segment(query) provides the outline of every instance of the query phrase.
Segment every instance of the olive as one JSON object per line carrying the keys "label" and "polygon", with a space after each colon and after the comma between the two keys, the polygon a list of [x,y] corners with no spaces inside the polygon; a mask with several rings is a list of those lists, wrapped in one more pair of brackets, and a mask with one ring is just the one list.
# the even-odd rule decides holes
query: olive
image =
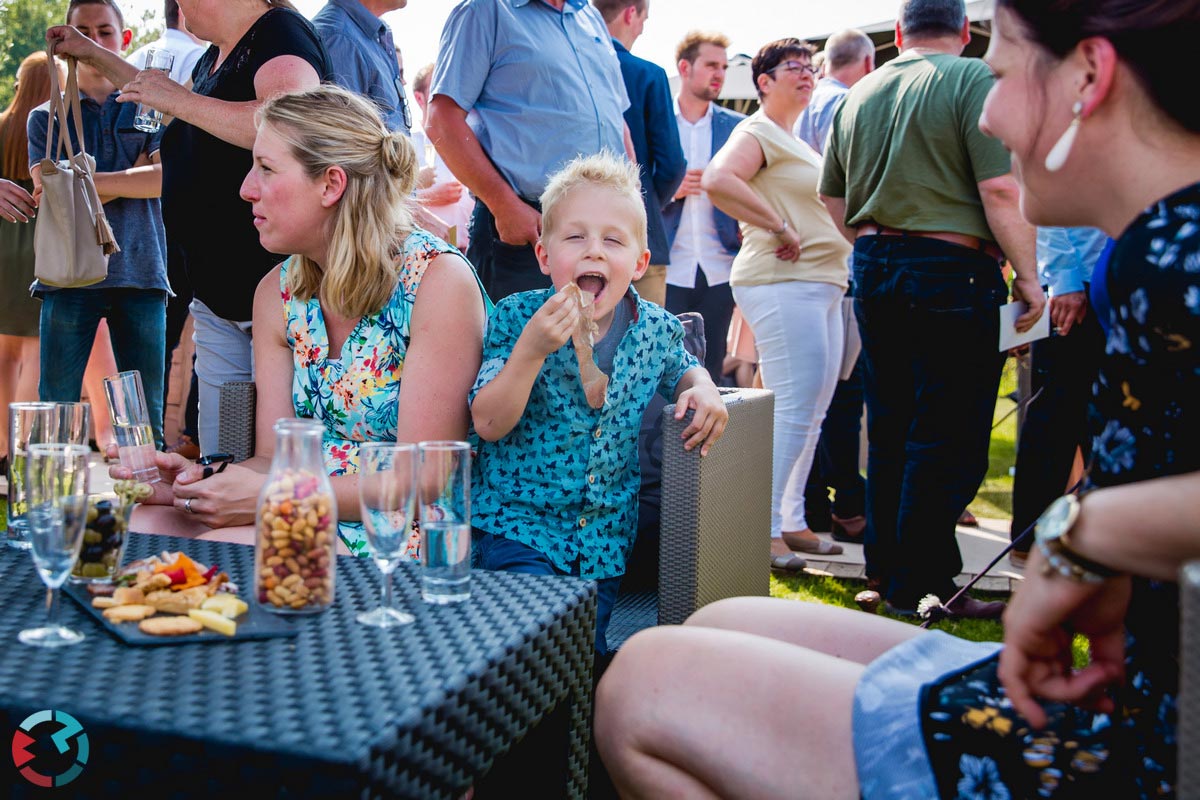
{"label": "olive", "polygon": [[88,509],[86,520],[89,525],[95,521],[99,514],[99,512],[95,506],[93,506]]}
{"label": "olive", "polygon": [[103,564],[93,563],[85,563],[80,569],[80,573],[83,577],[92,578],[99,578],[108,577],[109,571]]}
{"label": "olive", "polygon": [[103,554],[104,550],[102,545],[95,544],[85,546],[81,555],[82,560],[86,562],[95,562],[99,561]]}
{"label": "olive", "polygon": [[110,513],[105,513],[98,518],[92,527],[97,530],[104,532],[111,531],[114,527],[117,519]]}
{"label": "olive", "polygon": [[84,543],[87,545],[91,545],[100,544],[104,537],[100,532],[88,529],[84,534]]}
{"label": "olive", "polygon": [[123,538],[121,532],[114,532],[105,537],[103,541],[104,546],[110,549],[114,549],[119,548],[122,543]]}

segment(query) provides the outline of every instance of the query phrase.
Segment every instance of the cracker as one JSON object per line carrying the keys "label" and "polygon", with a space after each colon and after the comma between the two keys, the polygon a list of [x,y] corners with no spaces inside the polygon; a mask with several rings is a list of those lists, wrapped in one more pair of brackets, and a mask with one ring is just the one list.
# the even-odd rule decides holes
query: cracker
{"label": "cracker", "polygon": [[132,587],[120,587],[115,590],[112,596],[116,605],[138,604],[139,605],[145,604],[145,596],[140,588]]}
{"label": "cracker", "polygon": [[155,614],[157,610],[151,606],[139,604],[113,606],[103,611],[103,616],[111,622],[117,623],[142,620]]}
{"label": "cracker", "polygon": [[605,401],[609,378],[599,368],[595,362],[593,353],[594,339],[599,329],[593,317],[594,305],[594,295],[580,288],[572,281],[561,290],[576,300],[580,309],[580,320],[572,334],[572,339],[579,366],[581,380],[589,406],[596,409],[602,408]]}
{"label": "cracker", "polygon": [[142,620],[138,626],[140,631],[149,635],[168,636],[186,635],[200,632],[203,628],[202,624],[186,616],[161,616]]}
{"label": "cracker", "polygon": [[92,606],[96,608],[107,609],[120,605],[112,596],[97,596],[92,598]]}

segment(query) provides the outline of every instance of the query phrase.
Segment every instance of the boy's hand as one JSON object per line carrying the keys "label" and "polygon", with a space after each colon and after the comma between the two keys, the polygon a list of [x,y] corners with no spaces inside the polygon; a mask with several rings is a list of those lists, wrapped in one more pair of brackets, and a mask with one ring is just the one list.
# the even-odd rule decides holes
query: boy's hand
{"label": "boy's hand", "polygon": [[542,359],[561,348],[571,336],[579,320],[579,311],[577,302],[570,296],[562,292],[557,292],[546,301],[527,323],[518,341],[518,346],[522,346],[533,356]]}
{"label": "boy's hand", "polygon": [[696,410],[691,423],[683,430],[684,449],[689,451],[701,444],[701,456],[706,456],[712,446],[722,435],[727,424],[729,415],[725,405],[714,384],[709,380],[681,392],[676,401],[675,419],[682,419],[690,407]]}

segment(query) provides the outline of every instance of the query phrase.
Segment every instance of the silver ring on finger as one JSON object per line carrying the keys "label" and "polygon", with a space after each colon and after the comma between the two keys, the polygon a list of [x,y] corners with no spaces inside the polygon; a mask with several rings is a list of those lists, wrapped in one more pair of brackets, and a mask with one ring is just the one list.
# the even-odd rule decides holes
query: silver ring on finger
{"label": "silver ring on finger", "polygon": [[192,514],[196,513],[192,508],[192,502],[194,498],[187,498],[184,503],[184,508],[187,512]]}

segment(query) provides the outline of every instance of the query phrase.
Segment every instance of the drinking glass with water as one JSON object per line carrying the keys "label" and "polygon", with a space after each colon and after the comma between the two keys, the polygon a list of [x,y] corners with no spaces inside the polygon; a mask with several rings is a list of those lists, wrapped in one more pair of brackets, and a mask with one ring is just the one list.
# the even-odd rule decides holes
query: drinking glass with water
{"label": "drinking glass with water", "polygon": [[437,604],[461,602],[470,598],[470,546],[471,542],[470,499],[471,451],[467,441],[427,441],[419,443],[420,459],[419,481],[422,582],[422,595],[426,602]]}
{"label": "drinking glass with water", "polygon": [[148,408],[139,371],[133,370],[104,378],[103,382],[114,434],[119,449],[120,463],[132,471],[133,480],[146,483],[154,483],[160,480],[155,460],[156,449]]}
{"label": "drinking glass with water", "polygon": [[9,450],[8,454],[7,529],[5,536],[8,546],[20,549],[30,549],[27,515],[28,509],[28,493],[26,487],[26,466],[29,447],[34,444],[55,442],[57,436],[58,426],[56,414],[56,404],[49,402],[19,402],[9,404]]}
{"label": "drinking glass with water", "polygon": [[[136,110],[134,122],[134,127],[139,130],[153,134],[159,130],[163,117],[163,113],[139,102]],[[162,71],[169,75],[172,68],[175,55],[172,51],[161,48],[149,48],[146,53],[144,69],[153,69]]]}

